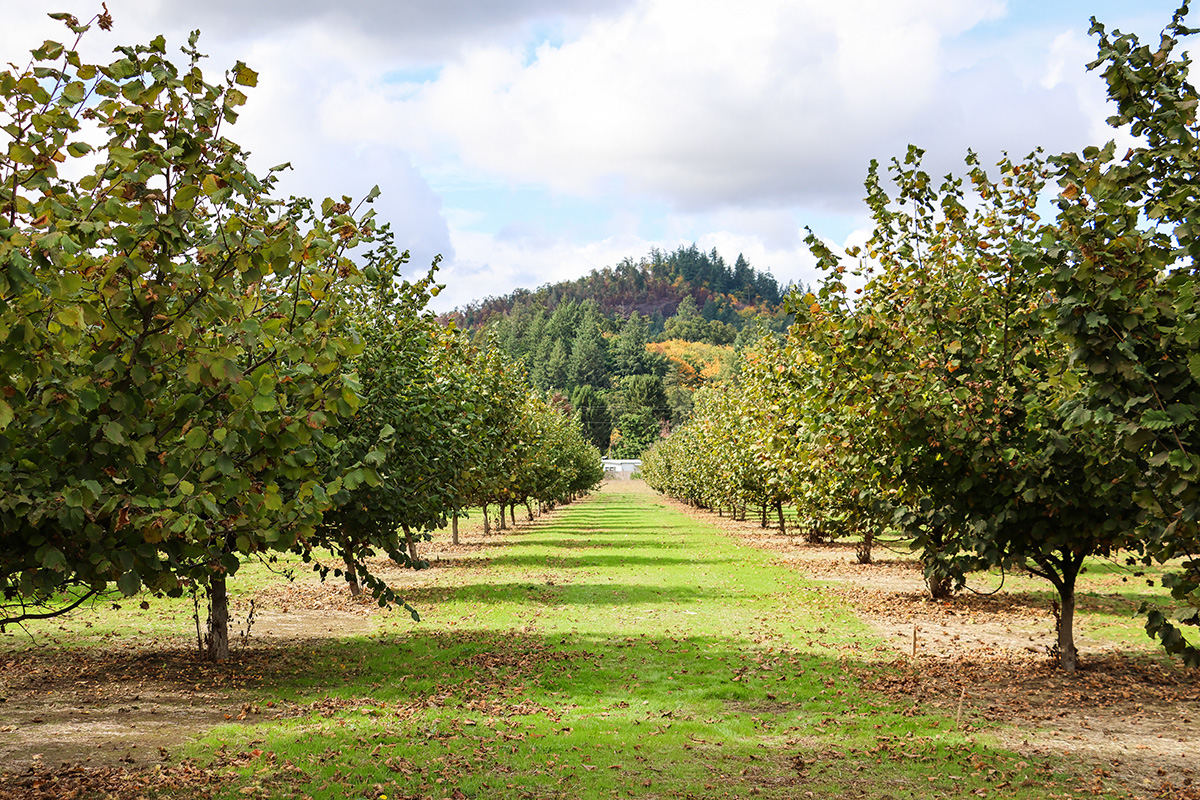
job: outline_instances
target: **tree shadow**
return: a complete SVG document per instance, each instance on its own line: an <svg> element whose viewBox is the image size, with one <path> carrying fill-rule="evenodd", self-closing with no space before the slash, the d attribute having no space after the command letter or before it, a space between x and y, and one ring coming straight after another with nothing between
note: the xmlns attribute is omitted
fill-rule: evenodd
<svg viewBox="0 0 1200 800"><path fill-rule="evenodd" d="M709 559L680 557L627 555L616 553L611 555L566 556L562 555L502 555L489 558L487 563L499 566L546 567L561 569L615 568L636 565L654 567L662 567L686 565L695 566L710 564L729 563L734 559Z"/></svg>
<svg viewBox="0 0 1200 800"><path fill-rule="evenodd" d="M474 604L528 603L540 606L592 606L607 607L627 605L662 604L688 605L706 601L732 602L736 597L745 597L743 592L725 589L634 584L613 582L591 583L570 582L559 584L520 582L500 583L490 582L463 586L441 586L429 585L412 587L405 590L405 600L418 607L451 602Z"/></svg>

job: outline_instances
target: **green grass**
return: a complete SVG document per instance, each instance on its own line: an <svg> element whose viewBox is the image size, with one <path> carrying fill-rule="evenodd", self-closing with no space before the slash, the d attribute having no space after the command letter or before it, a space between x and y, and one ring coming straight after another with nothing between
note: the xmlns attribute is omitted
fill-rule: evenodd
<svg viewBox="0 0 1200 800"><path fill-rule="evenodd" d="M287 710L285 719L219 727L189 750L230 776L219 797L407 798L786 797L962 797L978 789L1014 798L1049 796L1048 788L1085 786L1068 761L1036 762L995 747L984 731L956 727L954 717L923 714L866 691L862 683L884 667L879 642L845 608L759 551L737 546L728 538L667 508L653 496L616 487L591 502L563 509L547 524L520 533L490 559L449 568L408 597L424 614L418 625L391 618L372 635L317 645L304 659L306 669L265 678L259 702Z"/></svg>
<svg viewBox="0 0 1200 800"><path fill-rule="evenodd" d="M220 726L186 749L186 755L222 778L216 797L379 798L807 797L931 798L971 796L976 790L1007 798L1072 796L1093 784L1089 769L1061 759L1039 761L998 748L988 726L968 708L959 725L952 713L889 700L866 689L894 656L839 599L774 561L774 554L738 545L728 536L676 512L639 485L613 484L593 501L564 508L543 523L491 541L476 556L446 562L406 596L423 614L417 625L401 612L376 614L370 635L264 646L237 653L225 669L263 712L242 723ZM29 627L45 646L96 648L195 644L191 599L133 599ZM1122 566L1096 560L1080 586L1079 632L1130 649L1153 649L1130 612L1140 599L1164 600ZM251 562L230 583L235 599L281 579L264 565ZM1039 579L1009 575L1004 590L1046 605L1053 592ZM12 629L0 639L0 652L27 647L27 634ZM296 566L298 580L316 580L286 556L278 566ZM464 529L465 541L478 542L478 530Z"/></svg>

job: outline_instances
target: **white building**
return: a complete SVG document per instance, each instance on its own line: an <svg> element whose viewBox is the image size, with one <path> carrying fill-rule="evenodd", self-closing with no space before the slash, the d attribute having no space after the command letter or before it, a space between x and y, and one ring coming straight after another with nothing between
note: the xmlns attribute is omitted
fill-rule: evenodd
<svg viewBox="0 0 1200 800"><path fill-rule="evenodd" d="M605 477L620 480L627 480L639 472L642 462L640 459L614 459L604 458L602 461Z"/></svg>

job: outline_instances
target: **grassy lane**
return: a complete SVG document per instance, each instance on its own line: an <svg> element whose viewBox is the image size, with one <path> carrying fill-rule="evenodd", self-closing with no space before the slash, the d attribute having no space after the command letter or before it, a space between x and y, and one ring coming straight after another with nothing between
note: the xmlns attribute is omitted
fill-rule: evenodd
<svg viewBox="0 0 1200 800"><path fill-rule="evenodd" d="M560 511L548 522L519 531L478 559L461 559L409 598L425 615L420 624L400 623L368 637L338 640L313 652L305 672L264 688L261 703L284 708L285 718L248 726L221 726L193 749L203 763L217 750L219 767L231 778L221 796L364 798L847 797L894 798L1075 796L1065 788L1085 785L1064 763L1040 763L992 748L984 734L947 718L912 712L862 687L885 672L875 640L847 610L758 550L739 547L711 527L680 515L635 484L607 488L595 499Z"/></svg>

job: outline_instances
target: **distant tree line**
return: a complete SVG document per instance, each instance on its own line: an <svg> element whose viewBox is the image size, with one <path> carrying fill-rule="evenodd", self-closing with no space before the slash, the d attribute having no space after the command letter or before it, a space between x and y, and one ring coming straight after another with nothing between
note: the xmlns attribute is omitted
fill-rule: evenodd
<svg viewBox="0 0 1200 800"><path fill-rule="evenodd" d="M708 380L729 373L736 349L770 331L781 336L791 316L781 312L740 316L741 329L716 319L705 319L690 295L685 295L676 314L668 318L655 335L653 322L634 310L626 319L605 315L595 300L561 302L551 311L531 301L520 301L510 313L494 317L484 332L514 361L525 364L534 388L559 394L579 416L586 435L597 448L615 457L637 457L644 449L689 417L694 392Z"/></svg>
<svg viewBox="0 0 1200 800"><path fill-rule="evenodd" d="M652 337L661 332L667 318L675 315L686 297L690 297L706 321L718 320L740 330L747 315L737 313L745 310L770 312L776 310L789 287L781 287L770 271L756 271L740 253L732 266L714 249L707 253L692 244L668 253L656 249L637 262L628 257L615 266L593 271L575 280L545 285L534 290L518 289L504 296L487 298L456 310L453 315L460 325L472 328L482 326L496 317L512 313L518 305L538 306L551 313L562 303L594 301L604 316L625 318L636 312L648 318Z"/></svg>

